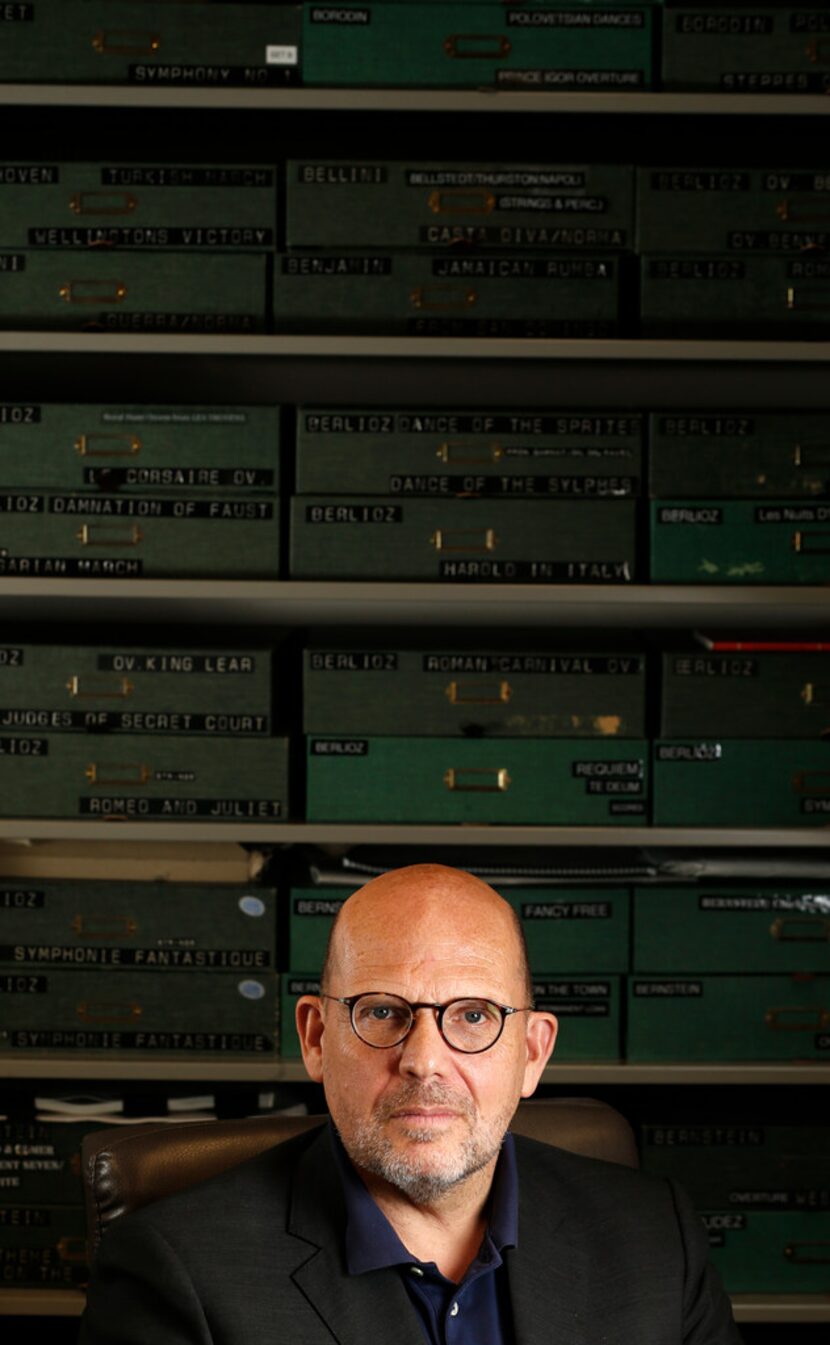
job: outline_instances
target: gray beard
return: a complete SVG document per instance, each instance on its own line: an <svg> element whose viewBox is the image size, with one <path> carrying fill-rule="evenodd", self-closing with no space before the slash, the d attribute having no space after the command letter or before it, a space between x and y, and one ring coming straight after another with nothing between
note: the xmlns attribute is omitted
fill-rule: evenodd
<svg viewBox="0 0 830 1345"><path fill-rule="evenodd" d="M476 1136L472 1129L474 1110L471 1103L441 1088L414 1085L402 1089L393 1100L383 1104L369 1121L357 1128L344 1146L355 1165L383 1179L404 1193L417 1205L431 1204L493 1160L500 1150L509 1120ZM392 1142L384 1133L382 1123L402 1105L436 1106L447 1102L471 1122L471 1132L460 1144L454 1156L447 1160L442 1170L423 1171L415 1158L406 1158L397 1152ZM425 1146L437 1138L430 1129L419 1128L414 1121L404 1132L408 1139Z"/></svg>

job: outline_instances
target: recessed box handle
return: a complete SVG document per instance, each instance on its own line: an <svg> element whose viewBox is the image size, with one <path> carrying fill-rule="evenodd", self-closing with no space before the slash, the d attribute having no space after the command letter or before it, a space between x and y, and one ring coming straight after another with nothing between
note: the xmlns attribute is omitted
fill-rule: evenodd
<svg viewBox="0 0 830 1345"><path fill-rule="evenodd" d="M100 54L150 55L158 51L161 45L161 34L149 30L127 29L111 29L97 31L92 40L93 48Z"/></svg>
<svg viewBox="0 0 830 1345"><path fill-rule="evenodd" d="M797 771L793 778L793 789L796 793L816 796L830 794L830 771L814 770Z"/></svg>
<svg viewBox="0 0 830 1345"><path fill-rule="evenodd" d="M134 937L138 930L138 923L133 917L125 916L85 916L81 914L76 914L71 921L72 932L80 938L95 939L103 939L117 937Z"/></svg>
<svg viewBox="0 0 830 1345"><path fill-rule="evenodd" d="M826 706L830 706L830 686L808 682L801 688L800 697L805 705L822 707Z"/></svg>
<svg viewBox="0 0 830 1345"><path fill-rule="evenodd" d="M410 302L416 309L442 312L447 311L459 311L469 308L477 302L477 292L472 289L450 284L439 284L417 287L410 292Z"/></svg>
<svg viewBox="0 0 830 1345"><path fill-rule="evenodd" d="M818 554L823 555L830 554L830 530L807 531L798 530L793 533L792 547L795 552L803 554Z"/></svg>
<svg viewBox="0 0 830 1345"><path fill-rule="evenodd" d="M445 442L437 449L436 456L445 463L470 466L477 465L488 465L498 462L504 455L503 447L498 443L494 442L484 446L467 442L462 440Z"/></svg>
<svg viewBox="0 0 830 1345"><path fill-rule="evenodd" d="M438 528L430 537L429 541L437 551L465 553L484 553L494 551L499 541L494 529L490 528L461 530L451 530Z"/></svg>
<svg viewBox="0 0 830 1345"><path fill-rule="evenodd" d="M830 941L830 920L816 916L788 916L776 918L770 926L771 937L777 941L790 943L795 942L817 943Z"/></svg>
<svg viewBox="0 0 830 1345"><path fill-rule="evenodd" d="M506 704L511 700L512 688L506 680L488 682L481 679L477 681L460 682L453 680L445 689L445 695L452 705L492 704Z"/></svg>
<svg viewBox="0 0 830 1345"><path fill-rule="evenodd" d="M830 1241L818 1240L817 1241L791 1242L784 1246L784 1257L794 1264L830 1264Z"/></svg>
<svg viewBox="0 0 830 1345"><path fill-rule="evenodd" d="M60 297L65 303L78 304L122 303L127 294L127 287L118 279L79 279L67 281L61 286L59 292Z"/></svg>
<svg viewBox="0 0 830 1345"><path fill-rule="evenodd" d="M139 454L142 446L141 441L137 436L130 434L93 434L80 434L74 445L76 452L81 456L89 457L116 458L130 457Z"/></svg>
<svg viewBox="0 0 830 1345"><path fill-rule="evenodd" d="M453 59L505 59L512 51L512 44L508 38L501 34L461 33L449 35L443 42L443 48L447 56Z"/></svg>
<svg viewBox="0 0 830 1345"><path fill-rule="evenodd" d="M765 1012L764 1019L766 1026L775 1031L791 1032L795 1031L808 1032L820 1032L826 1030L830 1023L830 1012L825 1009L811 1006L794 1005L771 1008Z"/></svg>
<svg viewBox="0 0 830 1345"><path fill-rule="evenodd" d="M806 469L818 467L830 467L830 446L823 444L797 443L793 450L793 461L795 466Z"/></svg>
<svg viewBox="0 0 830 1345"><path fill-rule="evenodd" d="M66 1236L59 1239L56 1245L56 1249L60 1260L66 1263L84 1263L87 1259L87 1251L85 1239L77 1237Z"/></svg>
<svg viewBox="0 0 830 1345"><path fill-rule="evenodd" d="M825 312L830 311L830 288L825 285L806 285L802 291L795 286L788 286L786 293L786 308L791 311L810 311Z"/></svg>
<svg viewBox="0 0 830 1345"><path fill-rule="evenodd" d="M809 42L806 49L806 53L809 60L812 64L826 64L830 63L830 39L819 37L814 37Z"/></svg>
<svg viewBox="0 0 830 1345"><path fill-rule="evenodd" d="M93 762L86 767L84 774L89 784L104 786L110 786L114 785L125 786L145 785L152 778L152 770L149 766L139 763L124 763L120 762L100 764Z"/></svg>
<svg viewBox="0 0 830 1345"><path fill-rule="evenodd" d="M122 216L132 214L137 209L138 199L130 192L81 191L70 197L69 207L72 213L81 216L87 215L102 216Z"/></svg>
<svg viewBox="0 0 830 1345"><path fill-rule="evenodd" d="M72 675L66 683L66 689L72 697L95 699L125 699L132 695L135 689L134 685L125 677L116 677L112 678L88 676L82 678L78 675Z"/></svg>
<svg viewBox="0 0 830 1345"><path fill-rule="evenodd" d="M76 538L84 546L116 547L131 546L138 546L144 539L144 535L139 525L95 524L85 524L77 531Z"/></svg>
<svg viewBox="0 0 830 1345"><path fill-rule="evenodd" d="M140 1017L143 1011L142 1006L135 1002L80 1001L76 1007L76 1015L82 1021L88 1023L126 1023L134 1021Z"/></svg>
<svg viewBox="0 0 830 1345"><path fill-rule="evenodd" d="M428 208L435 214L489 214L495 209L496 199L493 193L483 188L452 188L432 191L427 198Z"/></svg>
<svg viewBox="0 0 830 1345"><path fill-rule="evenodd" d="M470 768L449 768L444 772L443 780L446 787L450 792L507 792L512 781L506 768L468 767Z"/></svg>

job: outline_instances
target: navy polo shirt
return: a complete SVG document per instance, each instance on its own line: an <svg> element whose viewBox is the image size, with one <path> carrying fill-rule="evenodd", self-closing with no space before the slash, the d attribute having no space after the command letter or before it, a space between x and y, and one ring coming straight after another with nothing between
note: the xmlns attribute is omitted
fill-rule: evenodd
<svg viewBox="0 0 830 1345"><path fill-rule="evenodd" d="M476 1257L459 1284L444 1277L433 1262L420 1262L408 1251L368 1191L350 1161L332 1124L328 1123L342 1180L347 1214L345 1248L347 1271L352 1276L380 1268L397 1267L420 1321L427 1345L510 1345L514 1338L506 1268L501 1255L505 1248L518 1245L518 1186L514 1143L510 1133L505 1137L496 1167L490 1199L487 1230Z"/></svg>

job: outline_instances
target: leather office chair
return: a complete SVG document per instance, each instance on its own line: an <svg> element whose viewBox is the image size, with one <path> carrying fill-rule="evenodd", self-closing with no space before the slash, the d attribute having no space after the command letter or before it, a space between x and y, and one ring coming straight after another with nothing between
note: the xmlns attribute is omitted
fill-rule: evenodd
<svg viewBox="0 0 830 1345"><path fill-rule="evenodd" d="M141 1124L134 1126L114 1126L87 1134L82 1144L82 1170L87 1219L88 1252L90 1261L104 1232L114 1220L153 1201L175 1193L238 1164L326 1119L321 1116L276 1115L239 1120ZM573 1098L522 1101L511 1125L512 1131L574 1152L637 1168L639 1164L633 1132L624 1117L606 1104L593 1099Z"/></svg>

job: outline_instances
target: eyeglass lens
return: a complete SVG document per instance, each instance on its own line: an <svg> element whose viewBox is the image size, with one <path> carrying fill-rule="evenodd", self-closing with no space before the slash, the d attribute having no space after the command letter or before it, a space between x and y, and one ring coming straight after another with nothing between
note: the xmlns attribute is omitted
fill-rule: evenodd
<svg viewBox="0 0 830 1345"><path fill-rule="evenodd" d="M445 1008L441 1022L444 1037L450 1046L469 1053L485 1050L497 1040L501 1032L503 1020L502 1010L495 1004L484 999L468 998L451 1001ZM355 1032L367 1044L378 1047L390 1047L402 1041L409 1031L414 1015L407 1001L392 994L369 994L361 997L353 1006L352 1019Z"/></svg>

